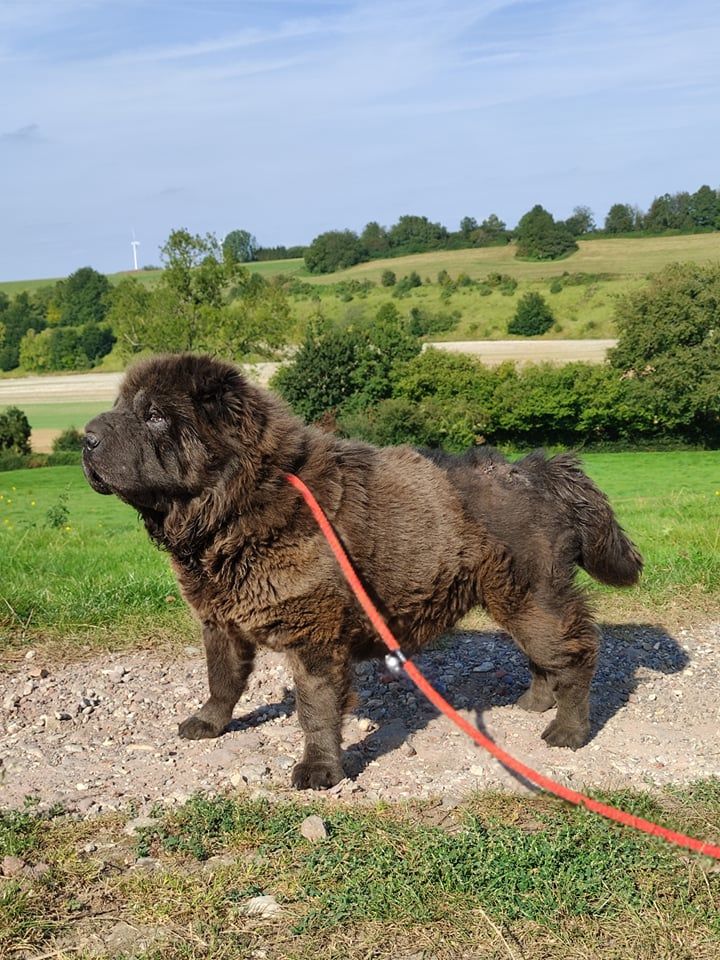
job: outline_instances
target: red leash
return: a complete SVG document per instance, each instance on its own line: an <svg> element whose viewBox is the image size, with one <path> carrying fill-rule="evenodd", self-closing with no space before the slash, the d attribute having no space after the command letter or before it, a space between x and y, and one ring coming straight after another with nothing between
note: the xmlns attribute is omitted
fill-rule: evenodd
<svg viewBox="0 0 720 960"><path fill-rule="evenodd" d="M339 563L342 573L379 636L392 653L386 657L387 666L396 674L402 668L430 701L472 739L508 768L547 791L577 806L583 806L593 812L624 825L663 839L671 843L720 860L720 846L708 843L669 829L595 800L559 784L515 759L462 717L430 684L411 661L403 653L400 646L365 590L347 554L327 517L310 490L300 478L288 473L286 480L301 494Z"/></svg>

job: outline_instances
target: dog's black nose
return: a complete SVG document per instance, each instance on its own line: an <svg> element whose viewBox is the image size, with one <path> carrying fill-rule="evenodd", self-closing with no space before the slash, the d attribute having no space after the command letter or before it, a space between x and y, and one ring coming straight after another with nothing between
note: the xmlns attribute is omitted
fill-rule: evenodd
<svg viewBox="0 0 720 960"><path fill-rule="evenodd" d="M100 438L95 434L91 432L84 434L84 442L86 449L91 450L95 449L100 443Z"/></svg>

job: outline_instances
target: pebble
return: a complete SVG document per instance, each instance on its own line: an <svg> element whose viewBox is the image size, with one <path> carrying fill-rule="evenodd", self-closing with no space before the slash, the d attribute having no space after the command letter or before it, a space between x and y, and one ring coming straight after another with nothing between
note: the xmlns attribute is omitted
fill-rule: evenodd
<svg viewBox="0 0 720 960"><path fill-rule="evenodd" d="M312 842L318 842L327 839L328 833L326 826L322 818L316 815L311 815L304 819L301 824L299 829L302 836Z"/></svg>
<svg viewBox="0 0 720 960"><path fill-rule="evenodd" d="M472 672L477 673L487 673L493 671L495 667L494 663L490 661L484 661L473 668Z"/></svg>
<svg viewBox="0 0 720 960"><path fill-rule="evenodd" d="M0 869L3 876L8 878L17 876L24 872L27 866L24 860L16 856L8 855L3 858L0 864Z"/></svg>
<svg viewBox="0 0 720 960"><path fill-rule="evenodd" d="M251 898L243 903L243 912L250 916L254 916L268 918L276 915L281 912L282 908L273 895L264 895Z"/></svg>

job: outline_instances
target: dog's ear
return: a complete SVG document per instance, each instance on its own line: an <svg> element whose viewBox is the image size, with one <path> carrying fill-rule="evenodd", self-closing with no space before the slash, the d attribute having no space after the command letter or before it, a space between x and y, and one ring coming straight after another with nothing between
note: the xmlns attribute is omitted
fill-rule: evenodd
<svg viewBox="0 0 720 960"><path fill-rule="evenodd" d="M194 400L212 421L231 421L240 416L245 406L246 390L245 379L238 369L228 364L210 360L199 372L194 392Z"/></svg>

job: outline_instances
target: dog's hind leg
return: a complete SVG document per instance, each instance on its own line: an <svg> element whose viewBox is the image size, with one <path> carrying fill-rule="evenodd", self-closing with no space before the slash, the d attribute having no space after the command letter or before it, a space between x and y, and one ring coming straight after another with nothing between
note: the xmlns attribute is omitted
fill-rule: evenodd
<svg viewBox="0 0 720 960"><path fill-rule="evenodd" d="M296 702L300 724L305 737L304 758L293 768L292 784L299 789L327 789L345 777L341 759L341 731L343 715L351 702L349 656L349 651L337 641L331 651L311 647L294 649L288 653L296 685Z"/></svg>
<svg viewBox="0 0 720 960"><path fill-rule="evenodd" d="M179 725L179 735L186 739L214 738L220 736L230 722L234 708L244 690L254 663L255 647L242 636L216 625L203 624L203 637L206 654L210 697L197 713L191 716Z"/></svg>
<svg viewBox="0 0 720 960"><path fill-rule="evenodd" d="M542 734L548 745L579 748L587 741L590 729L589 706L589 692L597 658L598 632L590 617L584 599L571 591L565 598L555 597L549 602L540 602L536 596L529 596L518 610L496 617L530 658L533 680L530 688L523 696L519 705L527 709L542 711L557 703L557 714Z"/></svg>

